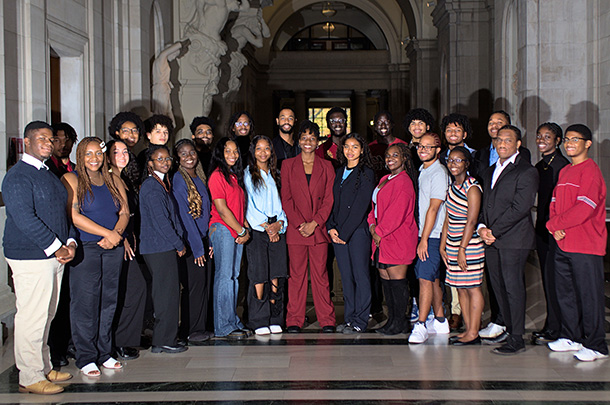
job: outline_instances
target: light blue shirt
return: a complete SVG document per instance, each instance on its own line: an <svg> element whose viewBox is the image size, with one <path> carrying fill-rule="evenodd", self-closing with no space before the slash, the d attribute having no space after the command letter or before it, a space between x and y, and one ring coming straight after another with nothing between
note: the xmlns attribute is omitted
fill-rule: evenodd
<svg viewBox="0 0 610 405"><path fill-rule="evenodd" d="M248 197L246 214L246 218L252 229L262 232L266 230L261 226L268 221L268 217L277 216L277 221L283 221L283 226L279 233L285 233L287 225L287 219L282 207L281 201L275 181L270 173L266 173L264 170L260 170L260 175L264 182L256 190L253 184L249 166L245 169L244 178L244 182Z"/></svg>
<svg viewBox="0 0 610 405"><path fill-rule="evenodd" d="M490 146L490 150L489 165L490 167L496 163L498 161L499 157L499 156L495 148L492 143Z"/></svg>

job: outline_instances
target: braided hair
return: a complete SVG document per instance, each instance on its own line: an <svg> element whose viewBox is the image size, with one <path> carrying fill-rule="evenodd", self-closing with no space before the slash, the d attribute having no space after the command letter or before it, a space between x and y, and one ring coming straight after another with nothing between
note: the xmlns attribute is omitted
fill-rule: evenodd
<svg viewBox="0 0 610 405"><path fill-rule="evenodd" d="M187 189L187 199L189 207L189 213L193 219L198 219L201 215L203 202L202 198L191 177L184 167L179 164L178 171L186 183ZM174 147L174 155L176 160L179 161L179 150L187 145L191 145L196 152L194 141L187 139L181 139ZM201 162L197 159L197 163L195 169L196 176L200 178L203 183L207 185L207 180Z"/></svg>
<svg viewBox="0 0 610 405"><path fill-rule="evenodd" d="M155 173L153 169L148 163L152 161L152 157L154 153L163 148L169 154L169 149L164 145L157 145L151 144L146 150L145 169L144 167L142 178L142 183L148 176L152 177L161 184L166 192L169 193L171 188L171 183L168 175L165 176L167 183L163 180Z"/></svg>
<svg viewBox="0 0 610 405"><path fill-rule="evenodd" d="M97 143L104 152L105 145L99 137L85 137L78 145L76 153L77 157L76 170L78 174L77 197L79 205L81 209L87 195L91 198L92 203L94 199L91 184L91 180L85 165L85 156L87 148L90 143ZM123 199L114 181L113 175L109 170L106 154L104 153L102 163L100 170L104 182L111 194L114 203L117 208L127 203Z"/></svg>

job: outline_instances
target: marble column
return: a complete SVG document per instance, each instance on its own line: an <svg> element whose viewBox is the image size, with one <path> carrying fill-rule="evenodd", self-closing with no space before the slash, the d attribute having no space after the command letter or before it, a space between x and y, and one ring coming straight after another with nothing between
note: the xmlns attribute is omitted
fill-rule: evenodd
<svg viewBox="0 0 610 405"><path fill-rule="evenodd" d="M424 108L430 111L434 116L438 115L439 74L438 51L438 39L413 39L408 42L406 46L406 52L410 62L410 108Z"/></svg>

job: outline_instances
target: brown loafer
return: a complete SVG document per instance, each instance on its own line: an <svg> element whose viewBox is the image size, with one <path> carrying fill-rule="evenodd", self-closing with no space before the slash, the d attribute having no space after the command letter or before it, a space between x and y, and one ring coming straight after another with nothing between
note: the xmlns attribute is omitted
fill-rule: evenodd
<svg viewBox="0 0 610 405"><path fill-rule="evenodd" d="M62 387L52 383L47 380L42 380L36 383L26 386L19 386L19 392L24 393L30 393L42 395L51 395L61 393L65 389Z"/></svg>
<svg viewBox="0 0 610 405"><path fill-rule="evenodd" d="M51 370L47 375L47 379L51 382L61 382L69 380L73 377L72 374L55 370Z"/></svg>

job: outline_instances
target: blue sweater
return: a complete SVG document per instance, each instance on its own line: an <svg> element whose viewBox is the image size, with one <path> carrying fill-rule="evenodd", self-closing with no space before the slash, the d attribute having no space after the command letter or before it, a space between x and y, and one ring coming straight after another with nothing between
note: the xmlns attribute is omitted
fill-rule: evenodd
<svg viewBox="0 0 610 405"><path fill-rule="evenodd" d="M33 260L48 259L44 251L58 238L64 245L69 237L75 237L74 229L70 224L66 213L67 199L67 191L58 178L51 171L44 169L40 170L20 160L15 166L10 169L4 178L2 185L2 194L6 207L7 216L4 233L3 244L5 257L17 260Z"/></svg>
<svg viewBox="0 0 610 405"><path fill-rule="evenodd" d="M206 253L202 239L206 237L208 231L210 216L210 201L207 188L201 179L197 178L193 179L195 185L202 199L202 205L201 216L195 220L189 212L188 195L188 189L185 181L180 172L176 172L173 178L173 186L172 193L176 201L182 226L185 232L185 236L189 246L193 253L194 257L201 257Z"/></svg>
<svg viewBox="0 0 610 405"><path fill-rule="evenodd" d="M140 191L139 199L141 220L140 229L140 254L146 254L159 253L174 250L181 250L185 248L182 239L183 233L178 216L176 212L172 198L158 181L152 177L148 177L143 181Z"/></svg>

